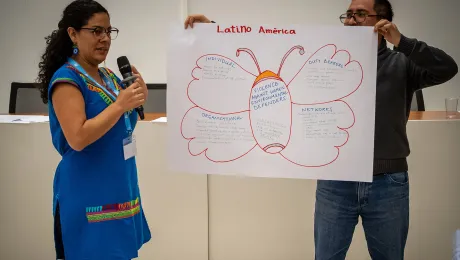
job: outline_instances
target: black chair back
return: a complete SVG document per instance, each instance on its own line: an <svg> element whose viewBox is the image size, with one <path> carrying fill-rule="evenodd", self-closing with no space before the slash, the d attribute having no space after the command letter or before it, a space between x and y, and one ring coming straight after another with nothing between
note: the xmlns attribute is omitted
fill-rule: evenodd
<svg viewBox="0 0 460 260"><path fill-rule="evenodd" d="M9 113L14 114L48 114L48 109L47 104L44 104L41 99L39 90L36 83L28 83L12 82L11 87L9 105Z"/></svg>

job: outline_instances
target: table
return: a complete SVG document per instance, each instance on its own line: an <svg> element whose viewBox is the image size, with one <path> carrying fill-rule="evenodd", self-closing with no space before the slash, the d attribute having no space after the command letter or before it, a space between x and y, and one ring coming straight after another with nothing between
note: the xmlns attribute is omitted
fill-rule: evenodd
<svg viewBox="0 0 460 260"><path fill-rule="evenodd" d="M414 120L445 120L446 118L446 112L440 111L412 111L409 117L409 120L413 121ZM147 113L149 114L145 114L145 119L143 120L150 121L157 119L161 117L166 117L166 113ZM456 119L460 119L460 113L459 112Z"/></svg>
<svg viewBox="0 0 460 260"><path fill-rule="evenodd" d="M410 114L409 119L410 121L419 120L446 120L446 112L442 111L412 111ZM166 113L146 113L145 116L144 121L151 121L157 119L161 117L167 117ZM460 119L460 111L454 119L455 120L456 119ZM45 114L32 114L35 115L47 115ZM141 120L140 117L139 120Z"/></svg>
<svg viewBox="0 0 460 260"><path fill-rule="evenodd" d="M313 259L313 222L315 181L309 180L254 178L194 174L171 172L168 168L165 153L167 146L167 123L151 122L165 114L146 114L146 119L138 124L136 131L138 142L138 164L140 184L147 218L151 227L153 236L152 241L141 249L139 260L157 259L218 260L236 259L245 260ZM2 145L0 152L0 204L2 211L0 218L0 259L54 259L52 211L51 210L53 173L60 158L51 145L48 123L31 124L0 124L0 141ZM411 190L411 225L407 244L406 259L452 259L452 241L455 230L460 229L460 185L459 157L460 153L460 120L445 120L445 112L430 112L412 112L407 129L412 152L409 159ZM358 223L347 259L360 260L369 258L362 228ZM25 250L18 250L18 244Z"/></svg>

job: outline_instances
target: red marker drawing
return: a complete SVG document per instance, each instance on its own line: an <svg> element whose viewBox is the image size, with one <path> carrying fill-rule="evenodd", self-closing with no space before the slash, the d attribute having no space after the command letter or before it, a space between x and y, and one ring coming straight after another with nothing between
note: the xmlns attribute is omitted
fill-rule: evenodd
<svg viewBox="0 0 460 260"><path fill-rule="evenodd" d="M335 45L329 44L322 47L306 58L299 70L284 72L283 67L293 52L299 50L296 59L304 57L305 51L302 46L295 46L288 50L282 59L276 73L270 70L261 70L256 56L250 49L242 48L237 50L236 57L240 57L241 53L247 53L252 59L258 71L253 73L232 59L218 54L209 54L199 57L195 68L192 72L193 79L187 89L187 96L194 105L186 112L181 123L181 134L188 142L189 153L194 156L204 155L208 160L215 162L231 162L242 158L257 147L268 154L281 156L291 163L305 167L322 167L330 164L339 158L340 150L349 140L348 131L355 123L355 116L353 110L343 99L355 93L363 82L363 71L359 62L352 60L348 51L338 50ZM321 146L325 149L316 149Z"/></svg>

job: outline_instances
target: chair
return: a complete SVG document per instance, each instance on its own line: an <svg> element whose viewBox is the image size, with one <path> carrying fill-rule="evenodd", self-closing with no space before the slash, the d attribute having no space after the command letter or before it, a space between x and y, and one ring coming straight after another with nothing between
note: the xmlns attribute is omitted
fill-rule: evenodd
<svg viewBox="0 0 460 260"><path fill-rule="evenodd" d="M48 106L42 102L39 91L37 87L37 83L29 83L11 82L11 88L9 104L9 114L44 114L48 113ZM166 84L146 84L149 92L149 98L144 106L144 113L166 113Z"/></svg>
<svg viewBox="0 0 460 260"><path fill-rule="evenodd" d="M425 107L423 94L422 90L419 90L415 92L412 99L410 110L413 111L425 111Z"/></svg>
<svg viewBox="0 0 460 260"><path fill-rule="evenodd" d="M12 82L11 87L9 105L9 114L48 114L48 109L47 104L44 104L40 96L40 93L37 87L37 83L28 83Z"/></svg>
<svg viewBox="0 0 460 260"><path fill-rule="evenodd" d="M156 84L148 83L150 84L146 84L149 92L148 98L147 102L143 105L145 114L146 113L166 113L166 93L167 85L165 84Z"/></svg>

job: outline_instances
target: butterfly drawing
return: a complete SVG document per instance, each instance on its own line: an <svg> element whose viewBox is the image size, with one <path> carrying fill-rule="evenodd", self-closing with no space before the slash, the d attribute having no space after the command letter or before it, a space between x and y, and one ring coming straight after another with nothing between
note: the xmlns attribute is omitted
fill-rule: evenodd
<svg viewBox="0 0 460 260"><path fill-rule="evenodd" d="M271 156L279 156L296 165L306 167L322 167L330 164L339 158L340 150L349 140L349 130L355 123L356 119L352 108L344 99L356 92L362 84L364 75L361 64L351 58L351 54L345 50L339 50L335 44L328 44L311 53L307 54L304 47L297 45L288 50L282 59L277 70L262 70L256 57L250 49L238 48L234 59L219 54L206 54L197 59L196 66L191 73L192 78L187 88L187 96L192 104L183 117L180 125L183 138L187 140L189 154L195 156L203 156L212 162L223 163L235 161L258 149ZM243 54L252 61L244 66L235 59L243 59ZM288 62L297 66L285 66Z"/></svg>

